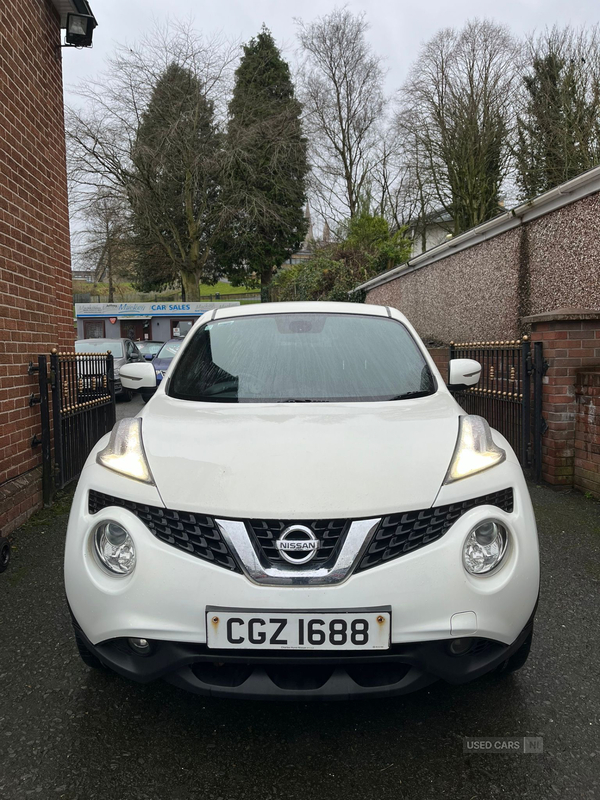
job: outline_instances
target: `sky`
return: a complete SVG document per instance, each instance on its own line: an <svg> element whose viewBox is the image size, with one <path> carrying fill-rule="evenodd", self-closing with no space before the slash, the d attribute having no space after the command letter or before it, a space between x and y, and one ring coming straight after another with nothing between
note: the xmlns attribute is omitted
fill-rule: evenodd
<svg viewBox="0 0 600 800"><path fill-rule="evenodd" d="M89 0L98 24L94 36L93 48L82 50L63 48L63 69L66 100L73 98L72 89L78 82L98 76L116 43L131 43L150 30L155 22L163 23L174 18L193 19L196 29L208 34L222 32L227 38L247 40L258 32L263 23L270 29L286 57L292 61L295 46L295 18L301 17L305 22L327 13L343 3L331 0L202 0ZM345 4L353 12L365 12L370 26L368 37L375 52L382 57L387 70L386 89L391 94L402 85L422 43L442 27L459 27L469 18L484 17L506 24L518 35L556 24L588 25L600 22L600 3L596 0L471 0L353 0Z"/></svg>

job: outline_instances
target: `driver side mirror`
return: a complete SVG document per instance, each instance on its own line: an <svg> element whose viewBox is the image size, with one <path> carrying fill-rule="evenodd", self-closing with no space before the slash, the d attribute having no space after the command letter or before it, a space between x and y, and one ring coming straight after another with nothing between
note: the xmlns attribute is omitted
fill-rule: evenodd
<svg viewBox="0 0 600 800"><path fill-rule="evenodd" d="M156 388L156 373L152 364L144 362L140 363L133 363L125 364L120 370L120 378L122 386L127 389L136 390L143 388Z"/></svg>
<svg viewBox="0 0 600 800"><path fill-rule="evenodd" d="M448 374L448 389L457 390L468 388L477 384L481 376L482 366L478 361L471 359L453 359L449 361Z"/></svg>

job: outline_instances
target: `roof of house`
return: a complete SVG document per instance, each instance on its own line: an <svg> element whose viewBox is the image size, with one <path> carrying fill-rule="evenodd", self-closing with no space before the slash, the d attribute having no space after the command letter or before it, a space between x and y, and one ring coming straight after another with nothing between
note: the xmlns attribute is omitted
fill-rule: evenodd
<svg viewBox="0 0 600 800"><path fill-rule="evenodd" d="M52 0L53 3L60 15L61 27L65 27L66 25L67 14L72 13L94 16L89 4L87 0ZM94 17L95 24L97 24Z"/></svg>
<svg viewBox="0 0 600 800"><path fill-rule="evenodd" d="M600 192L600 166L587 171L572 179L536 197L450 239L396 267L383 273L356 287L353 291L361 289L369 290L393 280L404 274L421 268L462 250L469 248L532 220L538 218L589 195Z"/></svg>

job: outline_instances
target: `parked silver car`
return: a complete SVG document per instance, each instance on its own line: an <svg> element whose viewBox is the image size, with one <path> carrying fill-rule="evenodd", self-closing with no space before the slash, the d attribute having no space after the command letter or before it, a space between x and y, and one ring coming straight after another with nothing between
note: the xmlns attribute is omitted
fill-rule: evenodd
<svg viewBox="0 0 600 800"><path fill-rule="evenodd" d="M125 364L145 360L133 341L126 338L113 339L99 338L92 339L82 339L75 342L75 352L84 353L104 353L111 352L114 359L115 394L126 401L130 401L132 397L131 390L123 388L120 379L120 370Z"/></svg>

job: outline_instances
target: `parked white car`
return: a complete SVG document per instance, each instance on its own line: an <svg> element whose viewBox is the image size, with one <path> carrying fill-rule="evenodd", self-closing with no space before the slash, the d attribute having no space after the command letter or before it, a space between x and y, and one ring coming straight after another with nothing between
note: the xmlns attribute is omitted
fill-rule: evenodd
<svg viewBox="0 0 600 800"><path fill-rule="evenodd" d="M318 699L402 694L440 679L461 684L492 670L506 673L522 666L529 652L539 588L539 554L534 514L520 465L508 442L480 417L467 415L456 403L411 324L395 309L357 304L301 303L253 305L216 310L203 316L188 335L155 394L137 418L123 419L94 448L82 473L72 507L66 544L65 581L79 651L87 665L107 668L144 683L160 677L194 692L233 697ZM145 362L121 367L121 382L130 389L155 387L154 366ZM476 384L482 367L475 361L451 361L449 384L466 386Z"/></svg>

